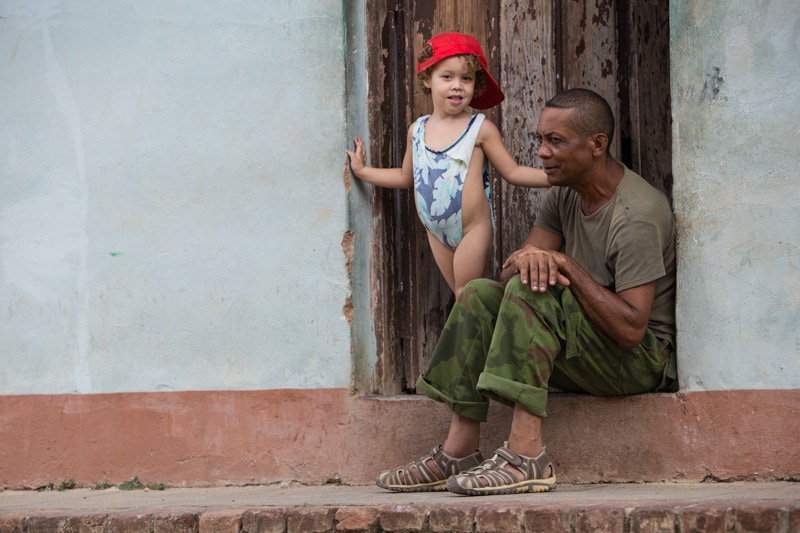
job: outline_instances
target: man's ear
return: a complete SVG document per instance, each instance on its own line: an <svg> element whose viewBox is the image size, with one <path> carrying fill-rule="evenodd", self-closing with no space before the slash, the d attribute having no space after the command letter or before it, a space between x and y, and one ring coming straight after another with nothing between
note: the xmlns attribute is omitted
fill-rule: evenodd
<svg viewBox="0 0 800 533"><path fill-rule="evenodd" d="M590 142L592 147L593 155L600 156L605 154L608 147L608 136L604 133L595 133L590 138Z"/></svg>

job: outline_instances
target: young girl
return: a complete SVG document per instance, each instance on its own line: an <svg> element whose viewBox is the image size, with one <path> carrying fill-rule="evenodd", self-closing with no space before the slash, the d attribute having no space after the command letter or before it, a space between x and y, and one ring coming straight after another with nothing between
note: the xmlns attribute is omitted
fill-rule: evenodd
<svg viewBox="0 0 800 533"><path fill-rule="evenodd" d="M497 127L482 114L473 114L469 108L488 109L505 99L501 89L488 72L484 53L475 38L459 33L444 33L433 37L424 46L417 59L417 75L424 87L424 92L431 95L433 106L432 114L421 117L409 128L407 146L401 168L385 169L365 166L366 150L361 137L355 139L355 149L347 152L354 175L374 185L393 188L415 188L415 199L418 215L427 231L429 242L437 265L457 298L467 282L485 275L491 249L494 225L487 160L506 181L515 185L530 187L548 187L547 178L542 170L518 165L505 148Z"/></svg>

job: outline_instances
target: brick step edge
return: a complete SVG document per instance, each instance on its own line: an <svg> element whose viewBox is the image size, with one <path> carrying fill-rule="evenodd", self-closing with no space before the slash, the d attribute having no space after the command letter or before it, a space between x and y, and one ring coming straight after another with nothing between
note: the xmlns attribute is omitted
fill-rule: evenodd
<svg viewBox="0 0 800 533"><path fill-rule="evenodd" d="M367 533L400 532L406 533L571 532L714 532L737 531L783 533L800 533L800 502L791 500L684 503L604 504L547 506L510 503L488 503L472 504L467 500L458 504L304 507L272 507L245 509L168 509L118 512L54 511L0 515L0 533L140 532L201 533L324 533L332 532Z"/></svg>

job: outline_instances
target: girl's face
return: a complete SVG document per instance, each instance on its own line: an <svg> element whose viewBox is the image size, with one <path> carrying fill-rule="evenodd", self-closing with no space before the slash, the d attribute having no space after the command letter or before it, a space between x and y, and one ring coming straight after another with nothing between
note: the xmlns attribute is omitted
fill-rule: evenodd
<svg viewBox="0 0 800 533"><path fill-rule="evenodd" d="M474 95L475 85L475 74L469 67L463 57L453 56L439 62L432 67L430 78L425 83L425 87L430 88L434 109L450 114L456 114L462 112L470 103Z"/></svg>

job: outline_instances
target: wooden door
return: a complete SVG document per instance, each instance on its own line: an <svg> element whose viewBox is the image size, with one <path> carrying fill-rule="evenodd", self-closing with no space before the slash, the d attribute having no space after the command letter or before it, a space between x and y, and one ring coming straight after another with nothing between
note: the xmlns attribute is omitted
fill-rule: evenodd
<svg viewBox="0 0 800 533"><path fill-rule="evenodd" d="M428 38L445 30L471 34L482 44L491 71L503 89L507 100L485 114L500 127L508 151L522 164L540 166L535 151L535 129L543 103L562 90L574 87L591 87L609 100L618 122L612 149L615 156L668 194L671 189L671 144L668 39L668 1L598 0L372 0L367 3L370 148L371 161L377 166L399 166L405 149L407 128L415 118L430 112L430 99L419 90L414 70L415 55ZM425 368L454 300L431 255L424 230L416 217L412 192L374 188L372 201L375 219L372 258L372 285L376 298L374 306L378 353L374 383L361 389L383 394L413 392L416 379ZM492 183L496 221L495 252L488 276L494 278L503 259L519 244L531 228L543 191L513 187L495 176Z"/></svg>

